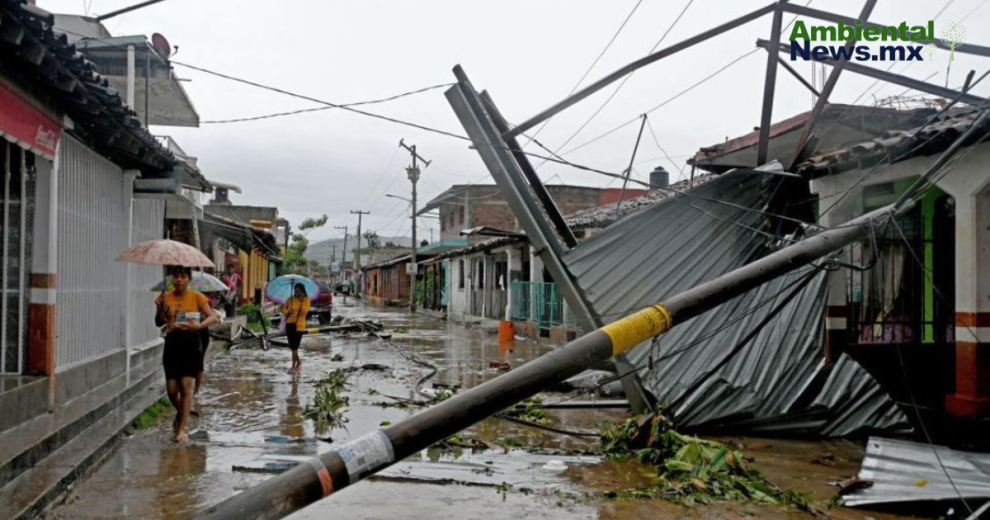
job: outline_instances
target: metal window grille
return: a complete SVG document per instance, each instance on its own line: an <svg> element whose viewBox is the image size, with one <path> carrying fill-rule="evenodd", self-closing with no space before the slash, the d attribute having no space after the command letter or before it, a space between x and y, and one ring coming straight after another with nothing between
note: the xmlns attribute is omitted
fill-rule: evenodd
<svg viewBox="0 0 990 520"><path fill-rule="evenodd" d="M29 278L31 269L32 229L34 212L35 160L34 155L5 140L0 140L0 168L3 172L0 184L0 216L0 253L3 267L0 273L0 333L0 374L22 374L26 364L28 335Z"/></svg>
<svg viewBox="0 0 990 520"><path fill-rule="evenodd" d="M115 256L128 245L129 238L126 231L129 201L125 195L122 170L71 137L66 135L60 146L60 165L58 173L58 270L56 328L57 333L56 370L62 370L71 365L92 359L123 347L126 296L128 272L125 264L114 261Z"/></svg>
<svg viewBox="0 0 990 520"><path fill-rule="evenodd" d="M525 282L517 281L512 283L512 319L516 321L525 321L530 320L536 322L541 331L549 331L553 326L565 324L566 304L555 283L551 282Z"/></svg>

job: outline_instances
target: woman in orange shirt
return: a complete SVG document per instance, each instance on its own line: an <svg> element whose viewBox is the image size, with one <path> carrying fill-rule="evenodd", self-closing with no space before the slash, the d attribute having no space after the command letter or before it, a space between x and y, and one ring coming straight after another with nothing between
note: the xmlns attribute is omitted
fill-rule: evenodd
<svg viewBox="0 0 990 520"><path fill-rule="evenodd" d="M284 316L287 338L292 354L292 365L287 373L293 375L297 373L301 370L301 362L298 351L302 337L300 331L306 328L306 318L311 303L306 293L304 285L300 283L294 286L294 295L282 306L281 311Z"/></svg>
<svg viewBox="0 0 990 520"><path fill-rule="evenodd" d="M188 267L174 266L172 270L174 290L162 293L155 301L157 309L156 316L156 325L165 326L166 331L163 363L166 379L168 397L177 411L173 426L176 442L188 442L186 429L193 398L196 375L201 370L202 360L200 355L201 343L199 331L218 321L204 295L188 288L193 275Z"/></svg>

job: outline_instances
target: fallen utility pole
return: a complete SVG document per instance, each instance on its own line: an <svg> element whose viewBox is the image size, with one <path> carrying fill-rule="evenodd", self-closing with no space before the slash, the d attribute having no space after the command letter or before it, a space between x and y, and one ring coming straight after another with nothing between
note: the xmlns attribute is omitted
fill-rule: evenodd
<svg viewBox="0 0 990 520"><path fill-rule="evenodd" d="M758 286L867 236L874 227L881 227L915 207L911 202L895 213L892 206L885 207L778 251L729 273L625 317L570 342L566 345L495 379L464 392L387 428L377 430L337 446L334 450L312 458L290 470L208 509L196 518L220 520L240 520L281 518L353 484L553 385L609 360L631 348Z"/></svg>

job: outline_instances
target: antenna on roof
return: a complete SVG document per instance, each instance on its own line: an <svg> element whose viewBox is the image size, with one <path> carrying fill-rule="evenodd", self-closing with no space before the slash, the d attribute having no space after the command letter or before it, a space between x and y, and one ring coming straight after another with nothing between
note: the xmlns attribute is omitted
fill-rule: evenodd
<svg viewBox="0 0 990 520"><path fill-rule="evenodd" d="M149 6L160 2L164 0L150 0L128 7L123 8L104 15L99 16L94 19L98 22L101 22L107 19L139 9L148 6Z"/></svg>

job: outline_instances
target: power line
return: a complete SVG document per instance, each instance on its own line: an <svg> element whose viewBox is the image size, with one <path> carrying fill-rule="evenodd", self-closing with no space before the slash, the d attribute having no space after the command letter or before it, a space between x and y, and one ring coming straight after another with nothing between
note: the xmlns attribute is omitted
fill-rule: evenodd
<svg viewBox="0 0 990 520"><path fill-rule="evenodd" d="M261 84L256 82L232 76L200 67L176 61L170 61L174 64L233 81L245 84L297 98L363 115L422 130L462 140L471 141L470 138L450 132L378 114L357 109L350 106L338 104L292 92L279 88Z"/></svg>
<svg viewBox="0 0 990 520"><path fill-rule="evenodd" d="M893 149L889 150L884 157L878 163L868 170L847 190L824 210L820 214L820 218L839 205L845 197L850 194L869 177L883 166L892 164L901 158L919 149L940 135L938 133L934 133L922 142L894 158L894 153ZM961 96L972 89L990 74L990 68L985 73L953 100L942 110L930 116L922 126L918 128L912 133L911 138L920 134L923 129L937 120L956 104Z"/></svg>
<svg viewBox="0 0 990 520"><path fill-rule="evenodd" d="M754 49L737 57L716 71L670 98L656 106L645 112L647 114L651 113L686 94L710 80L747 57L759 51L761 49ZM638 121L640 116L637 116L588 141L587 141L564 152L560 155L568 155L597 141L609 135Z"/></svg>
<svg viewBox="0 0 990 520"><path fill-rule="evenodd" d="M399 152L399 148L395 148L394 152L378 179L373 188L362 202L361 205L363 206L367 204L367 203L375 193L387 174Z"/></svg>
<svg viewBox="0 0 990 520"><path fill-rule="evenodd" d="M557 147L554 153L558 153L572 141L595 118L612 100L635 73L635 71L625 76L609 96L587 120L563 143ZM657 42L656 42L647 55L652 54L656 49L665 39L691 6L695 0L689 0L678 16L671 24ZM546 163L544 162L537 166L538 168Z"/></svg>
<svg viewBox="0 0 990 520"><path fill-rule="evenodd" d="M665 156L670 163L676 168L678 168L679 174L678 180L682 178L684 174L684 165L680 165L674 162L673 160L666 150L660 145L659 140L653 128L651 123L647 117L647 125L653 138L654 142L657 147Z"/></svg>
<svg viewBox="0 0 990 520"><path fill-rule="evenodd" d="M224 124L255 121L293 115L330 110L336 108L350 107L383 103L409 96L451 86L451 83L435 85L395 95L380 99L343 104L335 106L326 106L274 113L258 116L228 119L199 121L202 124Z"/></svg>
<svg viewBox="0 0 990 520"><path fill-rule="evenodd" d="M574 94L581 84L587 77L616 40L634 14L642 3L643 0L638 0L637 2L604 48L595 59L576 83L568 94L568 97ZM553 116L544 121L538 129L534 133L530 140L523 144L521 148L525 148L547 125Z"/></svg>

